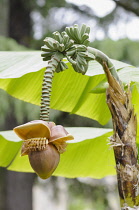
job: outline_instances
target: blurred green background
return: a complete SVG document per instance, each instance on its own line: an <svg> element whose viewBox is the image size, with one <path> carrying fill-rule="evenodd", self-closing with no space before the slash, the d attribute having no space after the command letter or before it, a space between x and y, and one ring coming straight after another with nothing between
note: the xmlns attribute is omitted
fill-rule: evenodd
<svg viewBox="0 0 139 210"><path fill-rule="evenodd" d="M91 27L91 35L90 33L91 46L96 48L104 52L111 58L126 62L139 67L139 4L138 0L127 1L121 0L91 0L87 1L57 0L30 0L26 1L22 0L0 0L0 51L14 51L39 50L43 44L43 39L47 36L51 36L52 31L62 31L67 26L85 23ZM52 210L56 209L61 210L119 210L118 196L116 184L116 177L107 177L101 180L96 180L88 178L68 179L60 177L52 177L45 181L37 178L35 174L23 173L8 171L4 168L0 168L0 210L42 210L47 209ZM35 119L39 119L39 107L24 102L17 99L13 98L0 89L0 130L9 130L18 125ZM68 113L51 110L51 120L53 120L58 124L65 126L86 126L103 127L95 121L74 115L69 115ZM108 123L107 127L111 127L111 122Z"/></svg>

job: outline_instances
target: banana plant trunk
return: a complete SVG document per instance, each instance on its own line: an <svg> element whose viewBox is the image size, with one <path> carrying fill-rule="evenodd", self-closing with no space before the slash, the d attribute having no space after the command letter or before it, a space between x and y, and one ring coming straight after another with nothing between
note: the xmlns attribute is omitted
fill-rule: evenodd
<svg viewBox="0 0 139 210"><path fill-rule="evenodd" d="M137 124L136 116L134 113L134 109L131 102L131 92L129 86L125 92L122 85L122 84L114 78L107 67L106 63L104 63L103 67L107 77L109 84L107 91L107 103L111 113L113 122L113 127L114 133L110 140L110 144L112 145L114 152L116 164L116 168L118 185L118 189L120 198L121 208L123 210L139 209L139 188L138 180L139 176L138 171L138 152L136 144Z"/></svg>

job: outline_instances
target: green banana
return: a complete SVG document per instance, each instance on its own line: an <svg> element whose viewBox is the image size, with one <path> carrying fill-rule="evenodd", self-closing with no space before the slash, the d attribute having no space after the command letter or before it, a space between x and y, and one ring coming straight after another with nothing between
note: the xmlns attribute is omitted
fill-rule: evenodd
<svg viewBox="0 0 139 210"><path fill-rule="evenodd" d="M58 50L61 52L62 52L66 49L65 48L64 44L59 44L59 46Z"/></svg>
<svg viewBox="0 0 139 210"><path fill-rule="evenodd" d="M55 42L55 39L54 39L50 37L46 37L44 40L44 42L51 41L52 43Z"/></svg>
<svg viewBox="0 0 139 210"><path fill-rule="evenodd" d="M60 63L62 71L66 69L68 69L67 65L62 61Z"/></svg>
<svg viewBox="0 0 139 210"><path fill-rule="evenodd" d="M79 56L80 55L84 57L88 60L92 59L95 60L95 56L87 51L85 52L79 52Z"/></svg>
<svg viewBox="0 0 139 210"><path fill-rule="evenodd" d="M78 69L77 65L72 64L73 69L77 72L79 73L79 69Z"/></svg>
<svg viewBox="0 0 139 210"><path fill-rule="evenodd" d="M63 44L66 45L69 41L69 37L66 33L64 36L63 34Z"/></svg>
<svg viewBox="0 0 139 210"><path fill-rule="evenodd" d="M70 38L73 39L74 39L74 37L70 30L70 27L66 27L65 30L65 31Z"/></svg>
<svg viewBox="0 0 139 210"><path fill-rule="evenodd" d="M64 61L62 61L63 66L64 64L65 69L68 69L68 67Z"/></svg>
<svg viewBox="0 0 139 210"><path fill-rule="evenodd" d="M71 39L74 39L73 33L71 31L70 27L66 27L65 30L68 35Z"/></svg>
<svg viewBox="0 0 139 210"><path fill-rule="evenodd" d="M44 57L43 58L42 57L43 61L47 61L51 59L51 55L50 57L46 57L48 58Z"/></svg>
<svg viewBox="0 0 139 210"><path fill-rule="evenodd" d="M85 68L84 66L84 70L82 72L83 76L87 71L88 67Z"/></svg>
<svg viewBox="0 0 139 210"><path fill-rule="evenodd" d="M64 31L62 32L61 33L62 37L68 34Z"/></svg>
<svg viewBox="0 0 139 210"><path fill-rule="evenodd" d="M66 56L68 61L72 64L75 65L78 63L70 57L68 56Z"/></svg>
<svg viewBox="0 0 139 210"><path fill-rule="evenodd" d="M85 32L85 33L89 34L90 32L90 28L91 27L87 26Z"/></svg>
<svg viewBox="0 0 139 210"><path fill-rule="evenodd" d="M91 53L87 52L88 56L88 58L96 60L95 59L97 58Z"/></svg>
<svg viewBox="0 0 139 210"><path fill-rule="evenodd" d="M56 42L53 42L53 48L56 50L58 50L60 45L58 41L54 41Z"/></svg>
<svg viewBox="0 0 139 210"><path fill-rule="evenodd" d="M58 73L68 68L66 64L65 64L62 60L58 65L56 69L57 74Z"/></svg>
<svg viewBox="0 0 139 210"><path fill-rule="evenodd" d="M85 40L89 38L89 36L86 32L82 37L82 41L81 39L82 43L85 41Z"/></svg>
<svg viewBox="0 0 139 210"><path fill-rule="evenodd" d="M87 49L87 47L83 45L78 45L77 47L77 51L79 52L82 51L80 52L85 52Z"/></svg>
<svg viewBox="0 0 139 210"><path fill-rule="evenodd" d="M41 50L45 52L52 52L52 50L45 45L41 47Z"/></svg>
<svg viewBox="0 0 139 210"><path fill-rule="evenodd" d="M79 64L79 62L77 62L77 68L78 68L80 73L83 73L85 70L83 65Z"/></svg>
<svg viewBox="0 0 139 210"><path fill-rule="evenodd" d="M60 63L58 63L57 68L54 70L58 73L61 71L61 67Z"/></svg>
<svg viewBox="0 0 139 210"><path fill-rule="evenodd" d="M47 61L51 60L52 56L53 56L53 52L47 52L49 53L46 52L44 53L41 54L41 55L43 59L43 61Z"/></svg>
<svg viewBox="0 0 139 210"><path fill-rule="evenodd" d="M82 65L87 65L87 62L85 58L77 54L77 59L76 57L77 61L78 62Z"/></svg>
<svg viewBox="0 0 139 210"><path fill-rule="evenodd" d="M46 58L52 56L53 54L53 52L42 52L41 56Z"/></svg>
<svg viewBox="0 0 139 210"><path fill-rule="evenodd" d="M57 31L53 33L54 38L60 43L62 43L63 40L61 34Z"/></svg>
<svg viewBox="0 0 139 210"><path fill-rule="evenodd" d="M82 37L86 31L87 26L84 24L81 26L80 33Z"/></svg>
<svg viewBox="0 0 139 210"><path fill-rule="evenodd" d="M46 46L52 50L54 50L53 44L55 41L55 40L51 38L47 38L45 41Z"/></svg>
<svg viewBox="0 0 139 210"><path fill-rule="evenodd" d="M85 46L89 46L90 42L89 39L85 39L87 40L83 41L82 45L83 43Z"/></svg>
<svg viewBox="0 0 139 210"><path fill-rule="evenodd" d="M72 27L66 27L66 29L65 29L70 38L74 40L74 41L78 43L78 39L75 37L74 28Z"/></svg>
<svg viewBox="0 0 139 210"><path fill-rule="evenodd" d="M76 38L74 28L72 27L69 28L70 32L71 36L72 36L74 41L78 43L78 39Z"/></svg>
<svg viewBox="0 0 139 210"><path fill-rule="evenodd" d="M74 25L73 29L74 33L74 36L76 37L76 41L77 39L79 44L80 44L81 40L80 32L78 26L79 25Z"/></svg>
<svg viewBox="0 0 139 210"><path fill-rule="evenodd" d="M68 56L72 56L76 53L76 49L75 48L71 48L71 49L66 52L66 53Z"/></svg>
<svg viewBox="0 0 139 210"><path fill-rule="evenodd" d="M70 39L69 42L66 43L65 48L66 49L68 49L72 47L74 43L74 41Z"/></svg>

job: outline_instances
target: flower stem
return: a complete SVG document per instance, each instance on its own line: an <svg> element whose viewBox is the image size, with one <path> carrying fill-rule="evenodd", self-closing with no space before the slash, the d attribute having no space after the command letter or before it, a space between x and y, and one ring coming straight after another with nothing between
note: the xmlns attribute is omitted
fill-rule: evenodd
<svg viewBox="0 0 139 210"><path fill-rule="evenodd" d="M45 121L47 122L49 121L50 107L50 100L52 84L52 80L54 75L54 73L59 63L63 58L63 56L62 54L57 52L58 53L56 53L50 58L52 59L48 61L48 66L47 66L45 71L44 74L43 82L42 87L42 95L41 100L40 115L40 119Z"/></svg>
<svg viewBox="0 0 139 210"><path fill-rule="evenodd" d="M120 82L120 80L116 71L115 68L110 60L110 58L102 52L96 49L91 47L87 47L88 52L94 55L95 56L95 60L101 64L105 72L104 62L106 62L107 65L111 73L118 82Z"/></svg>

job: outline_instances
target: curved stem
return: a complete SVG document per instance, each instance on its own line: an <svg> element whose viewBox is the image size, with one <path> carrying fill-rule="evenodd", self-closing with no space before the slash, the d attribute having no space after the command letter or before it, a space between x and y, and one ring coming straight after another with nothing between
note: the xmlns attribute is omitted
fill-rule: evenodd
<svg viewBox="0 0 139 210"><path fill-rule="evenodd" d="M40 110L40 119L46 121L46 122L49 121L50 105L50 101L51 91L52 81L54 74L55 71L59 63L63 58L63 55L60 53L56 53L52 56L51 60L48 61L48 65L45 71L43 80L42 89L41 105Z"/></svg>
<svg viewBox="0 0 139 210"><path fill-rule="evenodd" d="M111 73L119 83L121 83L117 73L115 69L115 68L110 60L110 58L102 52L96 49L91 47L87 47L88 52L94 55L95 56L95 60L101 64L105 72L104 62L106 62L107 65ZM106 75L107 77L107 74Z"/></svg>
<svg viewBox="0 0 139 210"><path fill-rule="evenodd" d="M139 195L138 188L139 184L138 177L139 172L138 171L138 152L136 144L136 135L137 125L136 116L134 112L134 109L132 105L130 87L126 93L124 90L122 84L112 63L108 57L105 54L98 50L90 47L88 47L88 52L94 55L96 61L102 65L108 81L109 85L107 89L107 103L112 116L113 125L113 129L114 133L110 140L111 144L113 147L115 157L116 167L118 186L119 195L120 197L121 209L125 210L128 209L138 209L139 205Z"/></svg>

